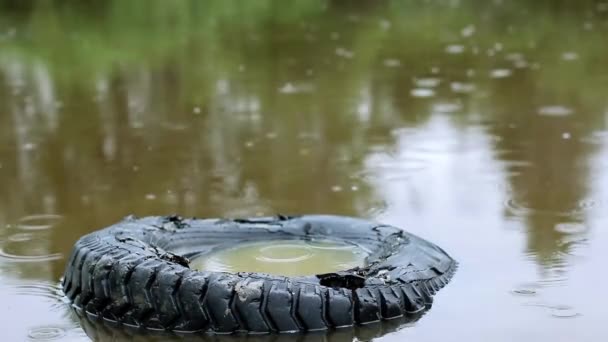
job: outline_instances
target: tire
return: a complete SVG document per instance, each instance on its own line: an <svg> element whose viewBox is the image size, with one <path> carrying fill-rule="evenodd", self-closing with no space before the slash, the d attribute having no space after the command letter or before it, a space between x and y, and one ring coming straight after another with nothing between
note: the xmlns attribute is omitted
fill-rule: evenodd
<svg viewBox="0 0 608 342"><path fill-rule="evenodd" d="M426 310L432 303L432 296L448 283L457 267L457 262L437 246L398 228L356 218L325 215L289 216L243 219L183 219L177 216L136 218L129 217L114 225L84 236L77 241L67 264L62 282L63 290L75 309L92 320L100 319L130 327L179 332L245 333L303 332L361 325L401 317ZM287 277L256 273L228 273L191 270L188 265L190 257L218 250L242 241L258 241L321 238L346 241L367 250L366 266L343 271L312 276Z"/></svg>

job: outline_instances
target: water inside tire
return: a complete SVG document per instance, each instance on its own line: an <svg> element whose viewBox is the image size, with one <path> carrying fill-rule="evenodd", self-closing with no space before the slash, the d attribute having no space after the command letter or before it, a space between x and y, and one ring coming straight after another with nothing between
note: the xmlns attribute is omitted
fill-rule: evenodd
<svg viewBox="0 0 608 342"><path fill-rule="evenodd" d="M278 240L270 241L241 243L236 246L198 257L191 262L190 267L194 269L211 271L228 272L257 272L289 276L299 276L333 272L363 265L367 253L359 247L349 244L328 240Z"/></svg>

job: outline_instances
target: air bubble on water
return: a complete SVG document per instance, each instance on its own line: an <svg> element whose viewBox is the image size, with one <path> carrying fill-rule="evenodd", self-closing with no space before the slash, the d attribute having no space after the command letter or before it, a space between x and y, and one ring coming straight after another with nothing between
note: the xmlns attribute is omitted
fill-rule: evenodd
<svg viewBox="0 0 608 342"><path fill-rule="evenodd" d="M490 75L490 77L495 78L505 78L511 76L512 72L510 69L502 68L504 69L497 69L491 70Z"/></svg>
<svg viewBox="0 0 608 342"><path fill-rule="evenodd" d="M564 52L562 55L562 59L566 61L573 61L578 59L579 57L577 53L575 52Z"/></svg>
<svg viewBox="0 0 608 342"><path fill-rule="evenodd" d="M201 112L201 108L199 107L194 107L193 109L193 113L196 114L200 114Z"/></svg>
<svg viewBox="0 0 608 342"><path fill-rule="evenodd" d="M401 66L401 62L397 59L385 59L383 63L386 67L392 67L390 68L397 67Z"/></svg>
<svg viewBox="0 0 608 342"><path fill-rule="evenodd" d="M557 117L562 117L571 115L573 112L573 110L567 107L559 105L551 105L547 106L544 106L538 109L538 115Z"/></svg>
<svg viewBox="0 0 608 342"><path fill-rule="evenodd" d="M275 139L277 137L277 133L273 132L269 132L266 134L266 138L269 139Z"/></svg>
<svg viewBox="0 0 608 342"><path fill-rule="evenodd" d="M562 138L566 140L570 139L571 138L571 134L569 132L565 132L562 134Z"/></svg>
<svg viewBox="0 0 608 342"><path fill-rule="evenodd" d="M335 185L331 187L331 191L334 192L340 192L344 189L342 187L338 185Z"/></svg>
<svg viewBox="0 0 608 342"><path fill-rule="evenodd" d="M340 38L340 34L337 32L332 32L330 35L330 39L333 40L338 40Z"/></svg>
<svg viewBox="0 0 608 342"><path fill-rule="evenodd" d="M461 30L461 35L464 37L468 37L472 36L475 32L475 26L471 24L465 27Z"/></svg>
<svg viewBox="0 0 608 342"><path fill-rule="evenodd" d="M250 148L251 148L256 144L252 141L248 141L244 143L245 147Z"/></svg>
<svg viewBox="0 0 608 342"><path fill-rule="evenodd" d="M360 188L356 185L352 185L351 187L351 191L358 191L359 189Z"/></svg>
<svg viewBox="0 0 608 342"><path fill-rule="evenodd" d="M150 193L151 194L146 194L145 197L146 200L154 200L158 197L154 194Z"/></svg>
<svg viewBox="0 0 608 342"><path fill-rule="evenodd" d="M438 67L432 67L431 69L431 73L434 74L438 74L440 72L440 68Z"/></svg>
<svg viewBox="0 0 608 342"><path fill-rule="evenodd" d="M470 77L468 78L474 77L476 73L474 69L468 69L466 72L467 77Z"/></svg>
<svg viewBox="0 0 608 342"><path fill-rule="evenodd" d="M503 44L498 42L494 44L494 50L498 52L502 51L503 49Z"/></svg>
<svg viewBox="0 0 608 342"><path fill-rule="evenodd" d="M354 52L346 49L342 47L338 47L335 51L335 54L341 57L348 59L350 59L354 57Z"/></svg>
<svg viewBox="0 0 608 342"><path fill-rule="evenodd" d="M465 46L456 44L451 44L453 45L449 45L445 48L445 52L449 54L460 54L464 52L465 50Z"/></svg>
<svg viewBox="0 0 608 342"><path fill-rule="evenodd" d="M426 98L431 97L435 95L435 91L433 89L423 88L415 88L410 91L411 96L416 97L422 98Z"/></svg>

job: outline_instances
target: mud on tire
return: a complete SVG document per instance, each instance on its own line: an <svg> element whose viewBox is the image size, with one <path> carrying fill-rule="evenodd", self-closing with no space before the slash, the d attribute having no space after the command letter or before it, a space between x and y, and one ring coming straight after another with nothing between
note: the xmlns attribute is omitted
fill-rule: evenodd
<svg viewBox="0 0 608 342"><path fill-rule="evenodd" d="M458 263L436 245L395 227L361 219L341 216L317 215L288 217L279 215L275 217L243 219L185 219L175 216L135 218L131 216L112 226L84 236L77 241L68 262L62 282L64 292L76 310L88 317L133 327L182 332L249 333L304 332L366 324L400 317L425 310L432 302L432 296L448 283L456 269ZM258 241L327 238L355 244L369 252L365 266L333 273L296 277L286 277L257 273L229 273L198 271L189 268L189 258L221 249L242 241Z"/></svg>

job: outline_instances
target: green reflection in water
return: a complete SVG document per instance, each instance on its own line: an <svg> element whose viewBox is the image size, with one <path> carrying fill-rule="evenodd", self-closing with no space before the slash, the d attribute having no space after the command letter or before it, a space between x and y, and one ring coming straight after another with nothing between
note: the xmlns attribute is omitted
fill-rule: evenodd
<svg viewBox="0 0 608 342"><path fill-rule="evenodd" d="M364 265L366 254L356 246L337 242L330 240L317 240L313 241L295 240L278 240L280 241L245 243L207 255L192 260L191 268L201 270L225 272L257 272L289 276L311 275L338 271Z"/></svg>

